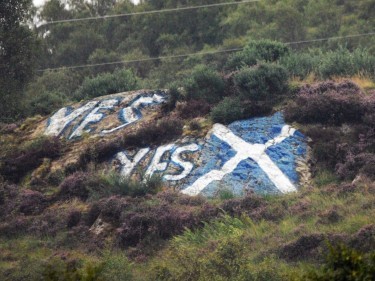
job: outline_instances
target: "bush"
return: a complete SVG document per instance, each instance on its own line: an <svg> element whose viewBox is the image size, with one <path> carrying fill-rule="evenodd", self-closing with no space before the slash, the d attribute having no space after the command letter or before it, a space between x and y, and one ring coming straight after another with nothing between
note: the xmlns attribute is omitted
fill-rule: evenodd
<svg viewBox="0 0 375 281"><path fill-rule="evenodd" d="M286 94L287 90L287 80L288 78L286 70L282 67L278 65L272 64L262 64L258 66L250 68L245 68L241 70L236 74L234 78L235 84L240 93L242 97L247 98L254 101L267 101L276 100L279 95Z"/></svg>
<svg viewBox="0 0 375 281"><path fill-rule="evenodd" d="M148 178L143 178L139 180L133 180L135 179L121 177L118 173L113 172L108 174L101 176L100 180L100 184L104 187L105 193L110 194L135 197L141 197L147 194L155 194L161 190L162 184L162 177L154 175Z"/></svg>
<svg viewBox="0 0 375 281"><path fill-rule="evenodd" d="M225 211L228 215L233 216L240 216L243 214L250 214L255 210L260 208L264 208L266 205L266 201L262 198L256 195L250 193L245 196L246 197L240 198L234 198L229 200L225 200L220 206L221 209Z"/></svg>
<svg viewBox="0 0 375 281"><path fill-rule="evenodd" d="M17 150L11 152L1 160L0 165L0 174L6 179L15 182L19 182L25 174L36 168L42 164L44 158L48 158L53 159L60 156L63 146L60 140L56 137L49 138L45 137L40 137L29 142L23 147L18 148Z"/></svg>
<svg viewBox="0 0 375 281"><path fill-rule="evenodd" d="M228 71L233 71L238 70L244 67L248 67L253 66L257 64L257 59L255 54L250 51L243 50L243 51L238 52L230 56L226 64L225 65L225 69Z"/></svg>
<svg viewBox="0 0 375 281"><path fill-rule="evenodd" d="M230 70L234 70L239 69L245 66L252 66L257 64L257 61L274 62L278 60L289 53L289 49L284 43L268 40L260 40L258 41L250 41L247 45L242 51L235 54L230 57L226 65L226 69Z"/></svg>
<svg viewBox="0 0 375 281"><path fill-rule="evenodd" d="M361 174L366 176L371 179L375 179L375 153L362 153L355 155L351 153L348 153L345 160L341 163L338 163L335 168L337 175L342 179L351 179L351 180L355 178L357 174Z"/></svg>
<svg viewBox="0 0 375 281"><path fill-rule="evenodd" d="M77 172L67 177L60 185L58 193L57 194L58 198L63 200L70 199L76 197L82 200L86 200L89 196L90 192L90 185L95 185L95 180L93 175L89 173Z"/></svg>
<svg viewBox="0 0 375 281"><path fill-rule="evenodd" d="M122 92L136 89L137 85L137 79L135 75L129 70L123 69L119 69L112 73L107 73L101 74L93 78L86 78L83 82L79 89L75 92L75 97L77 100L94 98L100 96Z"/></svg>
<svg viewBox="0 0 375 281"><path fill-rule="evenodd" d="M212 109L211 116L212 120L216 123L216 122L226 124L228 124L236 120L242 119L244 116L244 107L242 103L240 98L226 97Z"/></svg>
<svg viewBox="0 0 375 281"><path fill-rule="evenodd" d="M27 101L27 105L26 105L28 113L28 115L32 116L38 114L43 115L47 115L58 109L62 107L69 101L64 94L62 94L59 92L43 92L38 95L34 97Z"/></svg>
<svg viewBox="0 0 375 281"><path fill-rule="evenodd" d="M165 113L171 112L171 111L175 109L177 101L179 101L182 97L182 95L176 84L171 84L173 85L170 85L168 93L169 95L169 97L166 103L163 103L162 107L162 111Z"/></svg>
<svg viewBox="0 0 375 281"><path fill-rule="evenodd" d="M123 212L120 219L122 224L118 234L117 240L120 246L125 247L130 246L134 246L143 241L156 241L159 239L169 239L174 235L182 233L187 228L193 228L202 224L202 221L205 221L217 215L217 209L209 205L202 206L204 207L184 205L184 206L158 199L153 205L146 202L140 202L136 205L134 205L132 210L127 210Z"/></svg>
<svg viewBox="0 0 375 281"><path fill-rule="evenodd" d="M369 53L367 49L356 48L352 53L347 49L342 47L337 50L328 52L324 54L319 65L318 72L321 77L325 79L330 78L334 76L352 76L360 73L370 75L370 77L375 78L375 57Z"/></svg>
<svg viewBox="0 0 375 281"><path fill-rule="evenodd" d="M272 104L268 102L242 100L238 97L227 97L215 106L212 110L210 115L213 122L217 122L225 124L228 124L234 121L238 120L257 116L261 116L270 113L272 110Z"/></svg>
<svg viewBox="0 0 375 281"><path fill-rule="evenodd" d="M363 102L364 96L357 85L349 81L336 84L330 81L316 84L311 86L307 85L301 88L295 101L291 102L287 108L285 116L287 121L296 121L302 123L318 123L335 125L339 125L345 122L353 123L361 121L362 117L365 112Z"/></svg>
<svg viewBox="0 0 375 281"><path fill-rule="evenodd" d="M67 220L67 227L70 228L74 227L78 225L81 219L82 213L79 211L77 210L73 210L69 212Z"/></svg>
<svg viewBox="0 0 375 281"><path fill-rule="evenodd" d="M342 280L353 281L372 280L375 275L375 252L365 255L352 249L350 249L342 245L335 247L330 246L330 251L325 264L320 268L316 269L301 277L300 280L317 281L340 281Z"/></svg>
<svg viewBox="0 0 375 281"><path fill-rule="evenodd" d="M119 245L123 247L136 246L146 251L151 251L156 246L160 244L160 239L167 239L176 234L182 233L186 227L193 228L202 225L202 221L206 221L218 215L218 209L209 203L202 197L192 197L175 192L170 191L168 192L161 192L155 195L151 195L140 197L130 197L112 196L96 202L90 208L85 221L89 226L100 216L105 222L109 222L113 225L118 228L117 235L117 241ZM146 243L154 245L153 246L142 248ZM142 252L143 256L148 252Z"/></svg>
<svg viewBox="0 0 375 281"><path fill-rule="evenodd" d="M128 146L135 147L145 147L151 145L158 145L169 142L180 136L182 133L183 123L180 119L171 117L165 117L160 120L152 122L150 122L138 129L135 133L124 136L123 144L126 148Z"/></svg>
<svg viewBox="0 0 375 281"><path fill-rule="evenodd" d="M116 137L107 141L102 140L96 142L92 145L90 145L84 149L84 151L80 154L78 164L79 167L83 167L90 162L100 163L107 160L112 157L118 152L123 149L122 144L122 137Z"/></svg>
<svg viewBox="0 0 375 281"><path fill-rule="evenodd" d="M288 54L289 54L290 50L288 46L283 43L275 41L265 39L265 40L254 41L250 41L245 48L244 51L250 53L248 52L253 52L258 60L262 60L268 62L274 62L278 60L282 57Z"/></svg>
<svg viewBox="0 0 375 281"><path fill-rule="evenodd" d="M223 97L225 85L223 80L215 70L203 65L199 65L195 67L190 77L184 81L184 88L186 92L186 96L188 100L195 99L202 99L210 103L214 103L219 101Z"/></svg>
<svg viewBox="0 0 375 281"><path fill-rule="evenodd" d="M47 206L47 201L45 197L40 192L31 190L24 190L21 195L20 205L19 210L22 213L26 215L37 215L43 212L43 211Z"/></svg>
<svg viewBox="0 0 375 281"><path fill-rule="evenodd" d="M179 103L177 106L177 112L178 116L184 119L195 118L195 117L204 116L208 114L210 112L211 108L209 104L209 103L204 100L190 100L188 101L183 103Z"/></svg>
<svg viewBox="0 0 375 281"><path fill-rule="evenodd" d="M289 77L298 77L302 79L306 78L309 74L315 71L319 63L319 58L315 55L310 52L304 53L306 52L293 52L288 55L281 58L279 63L288 71Z"/></svg>

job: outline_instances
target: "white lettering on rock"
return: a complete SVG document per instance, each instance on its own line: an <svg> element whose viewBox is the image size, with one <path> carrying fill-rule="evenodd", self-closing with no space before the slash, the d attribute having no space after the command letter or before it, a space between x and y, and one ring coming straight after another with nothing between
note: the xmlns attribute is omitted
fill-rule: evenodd
<svg viewBox="0 0 375 281"><path fill-rule="evenodd" d="M183 170L180 174L176 175L165 175L163 178L166 180L171 181L175 181L180 180L184 178L188 175L189 175L192 170L194 166L191 162L184 161L181 157L181 153L188 151L193 152L197 151L200 147L198 145L193 143L193 144L186 145L178 148L174 151L171 157L172 162L182 167L184 169Z"/></svg>
<svg viewBox="0 0 375 281"><path fill-rule="evenodd" d="M106 115L100 110L108 110L112 109L115 105L119 103L119 100L115 99L108 99L110 100L105 100L100 103L98 107L94 108L84 119L81 123L74 131L68 139L72 139L76 137L80 137L85 132L89 132L92 130L89 128L87 128L88 125L93 123L97 123L101 121L104 117Z"/></svg>
<svg viewBox="0 0 375 281"><path fill-rule="evenodd" d="M162 103L165 99L162 95L155 94L151 97L146 97L140 96L127 107L120 110L119 115L120 120L122 120L123 124L117 127L110 129L103 130L101 133L104 134L108 134L123 128L141 119L142 115L139 110L141 108L144 106L149 106L154 104L158 104Z"/></svg>
<svg viewBox="0 0 375 281"><path fill-rule="evenodd" d="M148 168L145 173L146 178L149 177L150 177L156 172L165 171L168 165L168 163L166 162L161 162L161 159L164 154L165 153L170 150L173 149L174 145L175 144L169 144L165 145L158 147L153 158L152 159L150 164Z"/></svg>
<svg viewBox="0 0 375 281"><path fill-rule="evenodd" d="M131 175L132 172L136 166L142 159L150 150L149 148L143 148L138 151L131 162L129 159L126 153L127 152L120 152L114 157L120 162L121 166L121 170L120 172L121 176L125 178Z"/></svg>
<svg viewBox="0 0 375 281"><path fill-rule="evenodd" d="M86 112L87 111L95 107L99 102L97 101L90 101L90 102L68 114L68 108L63 108L56 112L49 120L49 124L44 133L45 135L54 136L59 136L67 126L79 116Z"/></svg>

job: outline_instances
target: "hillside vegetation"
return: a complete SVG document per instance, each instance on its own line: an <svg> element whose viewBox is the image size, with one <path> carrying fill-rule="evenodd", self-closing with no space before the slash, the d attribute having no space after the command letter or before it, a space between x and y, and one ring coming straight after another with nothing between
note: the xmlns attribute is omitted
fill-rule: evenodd
<svg viewBox="0 0 375 281"><path fill-rule="evenodd" d="M373 36L302 44L284 44L290 42L369 32L374 24L373 1L311 1L307 0L271 1L189 11L82 22L56 23L31 30L19 24L29 11L26 0L11 0L20 6L1 28L1 35L5 34L1 71L12 75L1 76L0 181L0 280L373 280L375 276L375 55ZM238 199L225 188L214 197L188 196L167 188L160 178L122 178L106 164L109 157L123 148L155 146L172 142L183 135L204 136L214 123L228 124L236 120L266 115L283 110L286 120L309 138L311 179L298 192L286 195L258 195L251 192ZM59 138L33 135L40 121L53 111L78 101L141 88L168 88L169 98L148 121L128 134L121 133L101 141L85 136L75 144ZM205 1L145 1L136 6L127 1L69 1L70 10L57 0L50 0L38 15L46 21L151 10L215 2ZM122 67L117 65L35 72L36 69L107 62L232 48L245 47L238 52L139 62ZM4 55L10 43L16 46L29 46L30 55L18 52L19 65ZM76 163L51 170L52 164L72 152L77 153ZM12 30L26 33L26 37L12 37ZM10 40L16 38L27 38L22 43ZM14 75L22 69L25 76Z"/></svg>

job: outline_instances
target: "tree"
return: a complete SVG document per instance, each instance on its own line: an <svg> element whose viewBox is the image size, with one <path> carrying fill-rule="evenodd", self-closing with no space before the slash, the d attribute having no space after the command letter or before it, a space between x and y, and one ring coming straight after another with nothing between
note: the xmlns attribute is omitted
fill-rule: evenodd
<svg viewBox="0 0 375 281"><path fill-rule="evenodd" d="M26 17L31 4L31 0L8 0L0 2L0 113L0 121L10 121L19 116L20 116L19 107L19 98L25 85L31 78L33 74L37 42L36 38L32 31L26 26L22 24Z"/></svg>

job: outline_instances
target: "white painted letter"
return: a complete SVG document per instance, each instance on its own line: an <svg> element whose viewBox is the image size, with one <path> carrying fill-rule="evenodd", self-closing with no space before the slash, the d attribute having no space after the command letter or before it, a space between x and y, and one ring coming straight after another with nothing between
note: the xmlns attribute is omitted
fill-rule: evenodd
<svg viewBox="0 0 375 281"><path fill-rule="evenodd" d="M150 150L149 148L144 148L139 150L136 154L133 159L133 161L130 161L127 156L126 152L120 152L114 157L119 160L121 164L121 169L120 173L123 178L127 177L131 174L135 167Z"/></svg>
<svg viewBox="0 0 375 281"><path fill-rule="evenodd" d="M84 131L86 132L90 132L91 130L90 128L86 128L88 124L92 123L96 123L100 121L104 118L104 114L100 112L99 111L99 110L106 109L110 109L119 102L117 99L108 99L110 100L105 100L100 103L98 107L94 108L74 131L69 138L70 139L74 138L75 137L80 137Z"/></svg>
<svg viewBox="0 0 375 281"><path fill-rule="evenodd" d="M68 108L63 108L56 112L49 120L49 124L44 133L45 135L54 136L59 136L68 124L74 120L85 112L95 107L98 103L98 101L90 101L90 102L68 114Z"/></svg>
<svg viewBox="0 0 375 281"><path fill-rule="evenodd" d="M110 129L103 130L101 133L104 134L108 134L123 128L137 121L142 118L142 113L141 115L140 109L145 106L149 106L159 104L165 101L164 97L157 94L155 94L151 97L145 97L141 95L138 96L128 107L121 109L120 113L119 114L119 119L124 123L117 127Z"/></svg>
<svg viewBox="0 0 375 281"><path fill-rule="evenodd" d="M181 160L180 154L186 151L190 151L193 152L198 150L199 146L196 144L190 144L185 146L177 148L173 153L171 157L172 162L173 162L182 167L183 169L182 173L177 175L165 175L163 178L168 181L175 180L175 181L180 180L184 178L191 172L193 168L193 164L189 162L187 162L182 159Z"/></svg>
<svg viewBox="0 0 375 281"><path fill-rule="evenodd" d="M161 159L165 152L166 152L172 149L176 145L172 144L168 144L168 145L161 146L158 148L157 149L153 158L145 174L146 178L151 177L155 171L165 171L168 165L168 163L164 162L160 162Z"/></svg>

